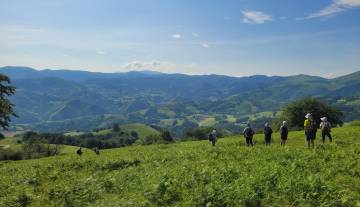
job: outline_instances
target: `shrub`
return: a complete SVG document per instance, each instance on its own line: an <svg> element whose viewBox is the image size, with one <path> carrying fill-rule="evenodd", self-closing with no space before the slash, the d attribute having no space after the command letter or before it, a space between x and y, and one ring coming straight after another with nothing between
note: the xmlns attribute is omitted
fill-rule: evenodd
<svg viewBox="0 0 360 207"><path fill-rule="evenodd" d="M161 133L161 138L165 143L169 143L174 141L174 140L170 132L171 131L166 130Z"/></svg>
<svg viewBox="0 0 360 207"><path fill-rule="evenodd" d="M23 158L23 152L18 150L18 151L10 149L4 149L0 150L0 161L3 160L22 160Z"/></svg>
<svg viewBox="0 0 360 207"><path fill-rule="evenodd" d="M352 126L360 126L360 120L355 120L351 122L347 125Z"/></svg>
<svg viewBox="0 0 360 207"><path fill-rule="evenodd" d="M161 143L161 137L159 135L153 134L151 135L149 135L144 138L138 140L137 143L143 145L148 145L157 143Z"/></svg>

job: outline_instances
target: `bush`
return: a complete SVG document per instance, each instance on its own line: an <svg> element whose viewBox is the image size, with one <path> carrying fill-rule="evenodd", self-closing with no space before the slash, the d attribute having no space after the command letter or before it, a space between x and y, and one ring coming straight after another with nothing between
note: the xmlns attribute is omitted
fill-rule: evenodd
<svg viewBox="0 0 360 207"><path fill-rule="evenodd" d="M174 140L170 132L171 131L166 130L161 133L161 137L162 141L166 142L164 143L169 143L174 141Z"/></svg>
<svg viewBox="0 0 360 207"><path fill-rule="evenodd" d="M161 137L159 135L153 134L151 135L149 135L142 139L140 139L136 142L139 144L144 145L148 145L152 144L161 143Z"/></svg>
<svg viewBox="0 0 360 207"><path fill-rule="evenodd" d="M347 125L352 126L360 126L360 120L355 120L351 122Z"/></svg>
<svg viewBox="0 0 360 207"><path fill-rule="evenodd" d="M0 150L0 161L3 160L22 160L23 158L23 152L21 151L17 151L10 149L4 149Z"/></svg>

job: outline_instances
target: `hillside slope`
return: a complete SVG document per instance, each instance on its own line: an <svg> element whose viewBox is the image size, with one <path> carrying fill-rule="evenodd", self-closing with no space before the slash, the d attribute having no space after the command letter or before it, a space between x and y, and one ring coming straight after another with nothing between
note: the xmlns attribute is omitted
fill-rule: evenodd
<svg viewBox="0 0 360 207"><path fill-rule="evenodd" d="M264 147L262 135L255 135L255 147L249 148L244 145L244 139L240 137L220 139L216 147L211 147L207 141L187 142L166 145L138 146L107 150L102 151L99 156L89 152L80 157L74 154L36 160L9 162L0 162L0 206L15 206L28 204L30 206L217 206L356 206L360 203L360 127L346 127L333 129L334 143L322 146L317 137L315 149L308 149L304 147L303 132L291 132L287 147L280 147L278 143L278 137L276 133L274 144L269 147Z"/></svg>
<svg viewBox="0 0 360 207"><path fill-rule="evenodd" d="M149 126L142 124L138 123L135 123L131 124L127 124L119 126L121 130L130 134L131 132L135 132L138 134L139 138L144 138L147 136L151 135L155 135L160 134L157 130ZM111 129L104 129L106 130L101 130L95 133L96 134L108 134L113 132L113 130Z"/></svg>

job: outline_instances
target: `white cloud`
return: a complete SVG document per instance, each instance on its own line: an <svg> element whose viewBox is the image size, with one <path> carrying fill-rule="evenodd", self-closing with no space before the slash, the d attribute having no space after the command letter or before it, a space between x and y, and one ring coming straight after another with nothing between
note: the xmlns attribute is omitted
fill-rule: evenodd
<svg viewBox="0 0 360 207"><path fill-rule="evenodd" d="M324 17L328 17L333 15L355 7L359 7L360 5L360 0L333 0L333 2L329 5L322 9L303 18L297 18L298 20L307 19L317 18Z"/></svg>
<svg viewBox="0 0 360 207"><path fill-rule="evenodd" d="M272 16L267 14L260 11L254 11L248 10L246 11L242 11L243 17L243 21L244 23L253 24L262 24L266 22L266 21L270 21L272 20Z"/></svg>
<svg viewBox="0 0 360 207"><path fill-rule="evenodd" d="M176 39L180 39L181 37L181 35L179 34L174 34L173 33L172 38Z"/></svg>
<svg viewBox="0 0 360 207"><path fill-rule="evenodd" d="M327 78L332 79L330 78L335 78L336 76L336 74L332 72L331 72L324 74L324 77Z"/></svg>
<svg viewBox="0 0 360 207"><path fill-rule="evenodd" d="M192 33L192 36L194 37L198 37L201 36L197 33Z"/></svg>
<svg viewBox="0 0 360 207"><path fill-rule="evenodd" d="M95 52L99 55L106 55L109 53L107 51L99 50Z"/></svg>
<svg viewBox="0 0 360 207"><path fill-rule="evenodd" d="M154 61L136 61L130 62L128 63L123 66L124 69L133 70L138 70L151 69L155 69L164 64L165 63L161 63L163 62L152 60Z"/></svg>
<svg viewBox="0 0 360 207"><path fill-rule="evenodd" d="M204 48L209 48L209 45L207 43L203 43L200 45Z"/></svg>
<svg viewBox="0 0 360 207"><path fill-rule="evenodd" d="M123 71L136 70L152 70L165 73L175 73L194 74L201 74L203 67L198 66L196 63L185 64L173 63L175 62L161 61L156 60L148 61L136 61L130 62L122 66Z"/></svg>

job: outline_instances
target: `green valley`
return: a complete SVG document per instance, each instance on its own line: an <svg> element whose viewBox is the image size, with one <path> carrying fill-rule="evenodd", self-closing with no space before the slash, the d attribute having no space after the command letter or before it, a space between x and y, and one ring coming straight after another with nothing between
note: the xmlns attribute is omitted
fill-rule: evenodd
<svg viewBox="0 0 360 207"><path fill-rule="evenodd" d="M238 133L245 123L250 121L261 125L265 122L270 122L281 108L289 102L308 96L316 97L341 109L344 114L344 121L351 121L360 116L360 84L360 71L346 76L330 79L315 76L301 75L284 77L276 76L267 76L233 77L217 75L197 75L169 74L144 71L135 71L124 73L97 73L82 71L60 70L36 70L24 67L2 67L0 72L9 76L17 90L11 100L16 105L15 109L19 117L13 120L14 124L19 127L45 132L57 132L61 133L75 131L89 132L98 128L108 128L116 123L121 125L126 124L139 123L169 130L177 138L183 138L187 129L203 126L221 128L230 133Z"/></svg>

